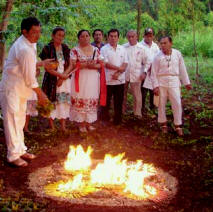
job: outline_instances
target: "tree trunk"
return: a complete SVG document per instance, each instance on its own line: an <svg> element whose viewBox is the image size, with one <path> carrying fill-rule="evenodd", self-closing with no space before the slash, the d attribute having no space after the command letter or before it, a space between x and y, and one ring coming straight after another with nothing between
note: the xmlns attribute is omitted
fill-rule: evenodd
<svg viewBox="0 0 213 212"><path fill-rule="evenodd" d="M142 0L137 0L137 12L138 10L137 19L137 28L138 42L140 39L140 33L141 23L141 19L142 5Z"/></svg>
<svg viewBox="0 0 213 212"><path fill-rule="evenodd" d="M7 0L6 3L5 9L4 9L3 13L2 22L0 24L0 73L3 69L4 62L5 56L5 40L4 33L7 29L8 22L11 10L12 10L13 2L13 0Z"/></svg>
<svg viewBox="0 0 213 212"><path fill-rule="evenodd" d="M194 6L194 0L191 0L192 8L192 23L193 39L193 43L194 51L196 62L196 80L198 83L199 79L199 69L198 56L197 52L196 39L196 34L195 21Z"/></svg>

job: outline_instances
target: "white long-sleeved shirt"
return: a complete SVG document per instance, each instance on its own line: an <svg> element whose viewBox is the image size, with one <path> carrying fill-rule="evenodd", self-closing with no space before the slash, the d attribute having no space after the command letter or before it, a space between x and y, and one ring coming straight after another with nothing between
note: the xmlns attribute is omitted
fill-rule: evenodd
<svg viewBox="0 0 213 212"><path fill-rule="evenodd" d="M36 88L39 86L37 81L36 74L36 61L37 63L36 54L36 45L37 44L29 42L23 35L16 40L10 49L7 60L6 61L4 66L2 79L1 82L1 89L4 90L8 90L14 92L14 94L18 96L19 97L25 98L29 98L32 94L32 88Z"/></svg>
<svg viewBox="0 0 213 212"><path fill-rule="evenodd" d="M153 84L153 88L160 87L158 86L165 87L179 87L181 86L181 82L185 85L190 84L190 82L184 61L181 52L175 49L172 49L172 52L170 56L165 55L162 51L159 52L154 59L153 64L152 62L151 79Z"/></svg>
<svg viewBox="0 0 213 212"><path fill-rule="evenodd" d="M149 69L151 64L151 60L149 57L149 52L143 47L137 43L136 45L130 45L130 43L127 43L123 45L127 52L128 60L128 65L126 69L126 81L135 82L141 82L141 80L140 78L143 72L147 73L148 69Z"/></svg>
<svg viewBox="0 0 213 212"><path fill-rule="evenodd" d="M120 66L124 63L128 63L127 53L124 47L118 44L115 50L110 44L107 44L101 48L101 54L104 58L104 62L106 63L110 63L111 64L119 67ZM115 85L124 84L125 82L125 72L121 73L118 78L118 80L116 80L112 79L112 75L116 72L113 70L105 68L106 80L106 84L109 85Z"/></svg>
<svg viewBox="0 0 213 212"><path fill-rule="evenodd" d="M150 56L151 61L153 61L155 56L159 53L160 50L158 46L155 42L152 41L152 42L151 46L148 45L144 40L144 38L139 44L143 46L145 48L146 48L149 53L149 58ZM150 77L150 73L148 73L144 82L143 87L150 89L153 89L152 83Z"/></svg>

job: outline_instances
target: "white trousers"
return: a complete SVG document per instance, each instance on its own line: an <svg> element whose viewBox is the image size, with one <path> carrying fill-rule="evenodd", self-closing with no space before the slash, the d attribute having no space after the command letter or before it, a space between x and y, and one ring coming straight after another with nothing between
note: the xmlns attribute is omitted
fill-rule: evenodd
<svg viewBox="0 0 213 212"><path fill-rule="evenodd" d="M182 109L181 100L180 87L159 87L160 89L159 101L158 114L158 121L159 123L163 123L167 122L166 114L165 109L166 111L166 107L167 99L169 99L171 103L174 119L174 124L177 125L181 125L182 123Z"/></svg>
<svg viewBox="0 0 213 212"><path fill-rule="evenodd" d="M133 109L134 115L141 116L142 116L141 112L142 104L142 99L141 86L141 82L137 82L131 83L130 81L130 86L131 92L133 96L134 102Z"/></svg>
<svg viewBox="0 0 213 212"><path fill-rule="evenodd" d="M22 155L26 153L27 148L24 143L24 134L23 130L25 123L26 117L26 113L27 99L19 98L15 98L19 100L13 103L15 104L15 103L19 104L17 106L18 110L12 110L10 106L11 100L5 92L1 92L0 94L1 106L3 117L4 130L7 148L7 158L9 162L11 162L17 159Z"/></svg>
<svg viewBox="0 0 213 212"><path fill-rule="evenodd" d="M142 116L141 111L142 105L142 101L141 86L141 82L126 82L125 86L124 97L123 107L126 108L127 98L128 87L130 83L131 94L133 95L133 101L134 101L133 105L133 109L134 115L138 116Z"/></svg>

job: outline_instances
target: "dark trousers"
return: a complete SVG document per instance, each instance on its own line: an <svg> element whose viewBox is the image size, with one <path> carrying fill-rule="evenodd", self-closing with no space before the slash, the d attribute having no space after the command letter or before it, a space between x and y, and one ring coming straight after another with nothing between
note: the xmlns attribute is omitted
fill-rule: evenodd
<svg viewBox="0 0 213 212"><path fill-rule="evenodd" d="M146 98L148 91L149 93L149 107L151 110L154 109L154 102L153 104L154 100L154 94L153 90L149 89L143 87L143 85L141 86L142 100L142 111L146 110L145 109Z"/></svg>
<svg viewBox="0 0 213 212"><path fill-rule="evenodd" d="M111 100L113 96L114 110L114 115L113 120L114 124L120 124L122 120L122 108L124 92L124 84L119 84L121 85L107 85L107 103L105 107L102 107L101 112L102 113L101 118L102 120L107 121L110 119L109 114L110 107L111 105Z"/></svg>

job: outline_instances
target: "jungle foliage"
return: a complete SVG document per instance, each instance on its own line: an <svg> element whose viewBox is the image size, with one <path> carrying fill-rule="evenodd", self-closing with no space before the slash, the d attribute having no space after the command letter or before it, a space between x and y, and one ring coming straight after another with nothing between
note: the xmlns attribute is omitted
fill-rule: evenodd
<svg viewBox="0 0 213 212"><path fill-rule="evenodd" d="M11 13L7 29L4 33L4 43L5 41L8 47L20 34L20 24L23 17L32 16L38 17L42 24L42 36L38 44L39 49L50 40L51 31L54 27L59 25L64 27L67 32L66 41L71 47L75 45L77 41L76 35L79 30L84 28L91 31L97 28L103 29L105 33L111 28L118 28L121 33L121 37L120 42L123 44L126 32L130 29L136 29L137 9L137 0L95 0L49 0L45 1L33 0L16 0L13 4L13 9ZM156 38L166 34L172 35L175 39L175 47L183 51L184 55L193 56L192 27L193 19L195 22L196 36L196 40L198 44L198 55L206 57L213 57L213 46L210 37L213 32L213 0L142 0L141 31L141 35L146 27L153 27L156 33ZM1 11L3 10L7 0L3 0L0 4ZM0 16L1 21L3 12Z"/></svg>

